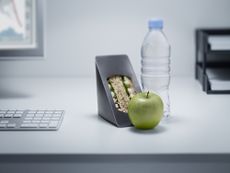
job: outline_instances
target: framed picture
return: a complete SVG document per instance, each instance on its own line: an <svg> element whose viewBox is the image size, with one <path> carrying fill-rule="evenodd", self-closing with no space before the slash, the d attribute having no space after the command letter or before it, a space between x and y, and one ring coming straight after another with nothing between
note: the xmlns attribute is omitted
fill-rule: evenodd
<svg viewBox="0 0 230 173"><path fill-rule="evenodd" d="M0 57L13 57L34 56L43 56L43 0L0 0Z"/></svg>

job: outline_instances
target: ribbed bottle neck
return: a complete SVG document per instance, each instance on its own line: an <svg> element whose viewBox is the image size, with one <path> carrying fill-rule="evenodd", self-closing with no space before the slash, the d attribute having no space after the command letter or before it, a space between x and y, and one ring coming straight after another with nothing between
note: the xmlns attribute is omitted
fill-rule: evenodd
<svg viewBox="0 0 230 173"><path fill-rule="evenodd" d="M163 29L161 28L149 28L149 31L161 31L162 33Z"/></svg>

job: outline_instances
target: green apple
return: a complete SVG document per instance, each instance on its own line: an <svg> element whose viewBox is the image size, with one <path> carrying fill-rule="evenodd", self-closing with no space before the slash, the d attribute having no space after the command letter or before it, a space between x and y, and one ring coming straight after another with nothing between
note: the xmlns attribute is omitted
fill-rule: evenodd
<svg viewBox="0 0 230 173"><path fill-rule="evenodd" d="M142 92L137 94L129 101L128 108L128 115L131 122L136 128L141 129L151 129L157 126L161 119L163 115L163 103L161 98L157 95L151 92Z"/></svg>

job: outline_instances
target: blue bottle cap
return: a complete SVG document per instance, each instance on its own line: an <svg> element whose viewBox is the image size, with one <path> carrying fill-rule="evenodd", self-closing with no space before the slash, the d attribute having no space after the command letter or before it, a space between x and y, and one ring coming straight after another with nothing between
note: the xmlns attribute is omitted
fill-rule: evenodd
<svg viewBox="0 0 230 173"><path fill-rule="evenodd" d="M150 19L148 23L149 29L162 29L163 27L163 20L161 19Z"/></svg>

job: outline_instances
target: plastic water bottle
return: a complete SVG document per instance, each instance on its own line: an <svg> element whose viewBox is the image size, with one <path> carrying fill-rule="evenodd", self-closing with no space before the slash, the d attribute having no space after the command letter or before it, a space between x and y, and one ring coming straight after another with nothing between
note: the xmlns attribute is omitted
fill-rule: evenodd
<svg viewBox="0 0 230 173"><path fill-rule="evenodd" d="M170 114L170 104L169 95L170 73L170 45L164 33L163 32L163 21L160 19L151 19L148 24L149 28L149 32L147 34L143 42L141 50L141 58L142 56L141 65L141 79L142 87L144 91L150 91L154 92L159 95L162 99L164 104L164 116L168 117Z"/></svg>

